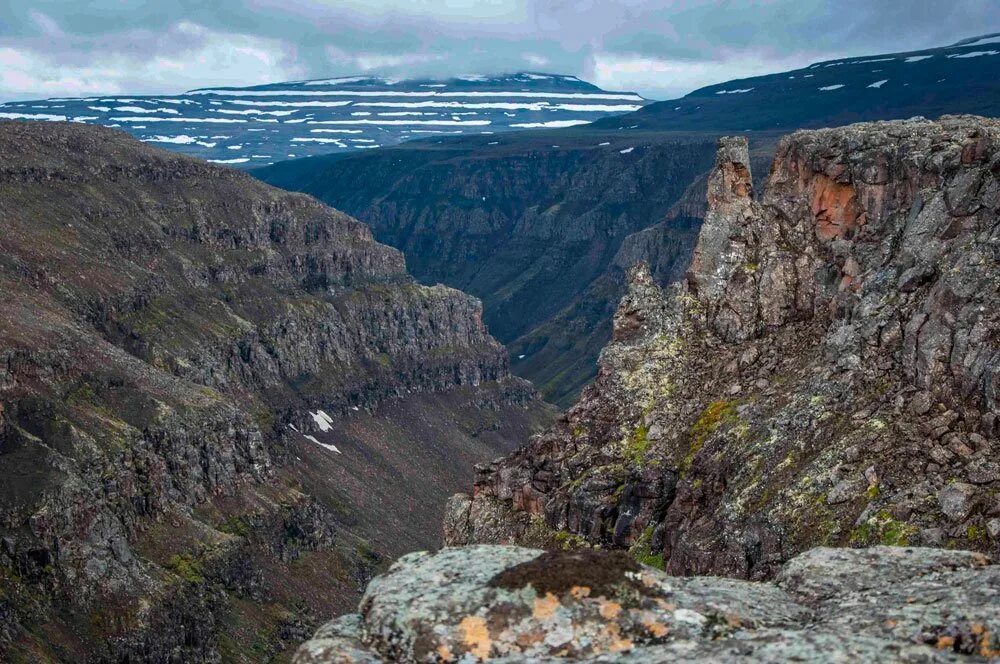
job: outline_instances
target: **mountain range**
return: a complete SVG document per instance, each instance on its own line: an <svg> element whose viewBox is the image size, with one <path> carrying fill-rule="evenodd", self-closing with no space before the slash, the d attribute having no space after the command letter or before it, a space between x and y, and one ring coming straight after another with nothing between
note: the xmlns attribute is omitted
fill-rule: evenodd
<svg viewBox="0 0 1000 664"><path fill-rule="evenodd" d="M595 128L614 128L626 130L690 131L694 130L729 131L793 130L798 128L836 126L854 122L923 116L933 118L946 113L969 113L991 116L1000 112L1000 82L995 75L1000 62L1000 33L962 40L950 46L900 53L868 55L815 63L805 68L750 78L732 80L701 88L679 99L654 103L624 119L607 119L597 123Z"/></svg>
<svg viewBox="0 0 1000 664"><path fill-rule="evenodd" d="M524 72L506 75L435 79L392 79L362 76L288 82L239 88L231 87L193 90L182 94L153 96L117 95L10 102L0 105L0 118L82 122L123 129L140 139L218 163L249 167L311 155L368 150L421 137L468 134L487 135L524 129L566 127L586 123L605 116L634 111L649 102L635 93L608 92L572 76Z"/></svg>

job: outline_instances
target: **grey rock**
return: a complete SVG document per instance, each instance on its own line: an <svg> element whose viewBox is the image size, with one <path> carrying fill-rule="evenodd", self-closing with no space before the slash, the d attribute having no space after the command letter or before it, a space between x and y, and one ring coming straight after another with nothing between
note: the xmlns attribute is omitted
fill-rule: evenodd
<svg viewBox="0 0 1000 664"><path fill-rule="evenodd" d="M950 483L938 492L938 503L942 512L951 520L957 522L964 521L971 513L974 507L974 498L976 494L976 488L968 483Z"/></svg>
<svg viewBox="0 0 1000 664"><path fill-rule="evenodd" d="M325 625L296 655L295 664L452 661L463 662L653 662L686 661L726 662L843 661L958 662L1000 655L996 633L1000 625L1000 569L980 553L929 549L878 547L866 550L816 549L792 559L780 572L775 585L709 577L679 578L637 564L623 554L597 551L552 552L501 546L475 546L408 555L371 583L357 613Z"/></svg>

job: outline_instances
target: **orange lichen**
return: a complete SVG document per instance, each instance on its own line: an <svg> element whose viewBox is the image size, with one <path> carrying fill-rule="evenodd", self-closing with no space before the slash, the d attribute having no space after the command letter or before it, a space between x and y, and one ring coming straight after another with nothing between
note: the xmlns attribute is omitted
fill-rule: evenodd
<svg viewBox="0 0 1000 664"><path fill-rule="evenodd" d="M935 645L939 649L945 649L954 647L955 640L952 636L940 636Z"/></svg>
<svg viewBox="0 0 1000 664"><path fill-rule="evenodd" d="M466 616L459 624L464 644L468 647L468 652L481 659L485 659L489 657L490 651L492 646L492 642L486 622L482 617L476 616Z"/></svg>
<svg viewBox="0 0 1000 664"><path fill-rule="evenodd" d="M590 588L585 586L577 586L570 589L570 593L573 598L577 600L582 600L590 595Z"/></svg>
<svg viewBox="0 0 1000 664"><path fill-rule="evenodd" d="M554 615L559 606L559 600L553 593L547 593L544 597L534 599L534 605L533 616L537 619L542 620L546 619Z"/></svg>
<svg viewBox="0 0 1000 664"><path fill-rule="evenodd" d="M619 603L611 601L605 601L600 604L599 612L602 617L608 620L613 620L620 614L622 607Z"/></svg>
<svg viewBox="0 0 1000 664"><path fill-rule="evenodd" d="M445 662L449 662L453 661L454 657L452 653L448 644L441 644L437 649L438 656L441 661Z"/></svg>
<svg viewBox="0 0 1000 664"><path fill-rule="evenodd" d="M653 614L647 612L642 616L641 623L654 638L660 638L666 636L669 632L668 626L656 620Z"/></svg>
<svg viewBox="0 0 1000 664"><path fill-rule="evenodd" d="M618 623L612 623L606 626L606 630L609 642L608 649L612 652L618 652L632 649L634 646L633 642L629 639L621 637Z"/></svg>

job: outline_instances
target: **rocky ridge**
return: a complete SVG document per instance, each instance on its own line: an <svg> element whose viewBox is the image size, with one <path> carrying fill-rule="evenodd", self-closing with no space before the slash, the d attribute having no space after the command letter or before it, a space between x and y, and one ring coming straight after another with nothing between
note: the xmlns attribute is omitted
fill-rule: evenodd
<svg viewBox="0 0 1000 664"><path fill-rule="evenodd" d="M448 485L462 475L441 471L440 456L491 458L548 418L530 385L510 376L506 352L486 331L478 301L450 288L419 286L406 274L402 254L373 240L367 226L306 196L280 192L241 173L155 149L112 130L80 125L0 122L0 367L0 657L8 661L216 661L242 643L256 644L243 661L265 660L305 637L315 617L350 605L381 557L401 553L365 542L368 515L346 485L344 466L365 482L407 488L386 457L386 408L402 416L393 421L394 443L409 442L412 465ZM443 421L459 420L448 437L421 440L424 406ZM440 520L434 506L410 505L409 518L419 524ZM431 543L435 532L426 530L401 540Z"/></svg>
<svg viewBox="0 0 1000 664"><path fill-rule="evenodd" d="M555 426L512 455L478 468L473 496L458 496L449 504L447 543L514 543L551 548L593 546L627 549L637 558L676 574L716 574L754 579L772 578L791 557L816 545L933 545L995 551L1000 537L998 391L1000 384L1000 253L1000 123L971 115L930 120L917 119L796 132L781 141L761 198L754 194L745 138L723 139L706 189L709 207L687 282L664 293L640 265L615 316L613 342L602 351L598 379Z"/></svg>
<svg viewBox="0 0 1000 664"><path fill-rule="evenodd" d="M384 662L661 662L684 661L737 662L810 662L881 661L925 663L986 661L1000 655L996 634L1000 624L1000 569L980 553L916 548L876 547L864 550L818 548L795 557L781 569L774 584L709 577L673 577L638 563L625 553L593 550L545 552L517 547L480 545L409 554L370 584L356 614L348 614L324 626L296 653L295 664L376 664Z"/></svg>

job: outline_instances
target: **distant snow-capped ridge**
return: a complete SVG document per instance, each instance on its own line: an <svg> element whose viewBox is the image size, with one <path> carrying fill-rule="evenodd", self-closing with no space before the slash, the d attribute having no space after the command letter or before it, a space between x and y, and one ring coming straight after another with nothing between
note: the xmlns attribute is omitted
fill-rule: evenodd
<svg viewBox="0 0 1000 664"><path fill-rule="evenodd" d="M494 75L469 75L440 80L428 78L398 79L373 76L349 76L240 87L199 88L176 96L122 95L80 98L61 98L0 104L0 119L84 122L119 128L147 141L220 163L256 166L291 158L374 148L437 134L490 134L513 130L568 127L588 123L599 118L636 111L650 102L636 93L605 91L574 76L537 72L520 72Z"/></svg>

